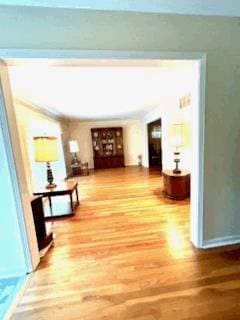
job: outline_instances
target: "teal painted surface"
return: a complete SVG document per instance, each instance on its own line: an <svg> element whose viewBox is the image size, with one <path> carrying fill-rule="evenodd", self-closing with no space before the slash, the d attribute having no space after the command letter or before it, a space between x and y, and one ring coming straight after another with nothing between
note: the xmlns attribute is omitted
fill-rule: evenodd
<svg viewBox="0 0 240 320"><path fill-rule="evenodd" d="M9 309L15 301L17 297L17 296L24 285L28 277L24 276L22 277L17 277L4 279L0 279L0 320L4 319L5 316Z"/></svg>
<svg viewBox="0 0 240 320"><path fill-rule="evenodd" d="M12 185L5 148L3 141L2 129L0 125L0 153L1 157L0 174L0 243L0 279L4 277L9 277L17 275L22 275L26 274L26 267L24 254L18 221L17 212Z"/></svg>

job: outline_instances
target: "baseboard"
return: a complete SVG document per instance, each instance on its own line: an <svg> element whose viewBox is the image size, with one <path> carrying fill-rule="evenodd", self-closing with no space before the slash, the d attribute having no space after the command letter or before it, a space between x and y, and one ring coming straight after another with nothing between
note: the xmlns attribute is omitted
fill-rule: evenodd
<svg viewBox="0 0 240 320"><path fill-rule="evenodd" d="M204 241L203 244L202 248L204 249L213 248L224 246L232 245L240 243L240 235L232 235L234 236L229 236L216 238Z"/></svg>

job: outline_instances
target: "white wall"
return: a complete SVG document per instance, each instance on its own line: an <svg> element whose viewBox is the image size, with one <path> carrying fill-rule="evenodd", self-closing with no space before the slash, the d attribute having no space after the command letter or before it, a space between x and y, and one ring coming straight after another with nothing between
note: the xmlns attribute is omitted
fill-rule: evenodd
<svg viewBox="0 0 240 320"><path fill-rule="evenodd" d="M57 120L38 111L30 108L22 103L18 102L15 105L16 116L20 140L22 156L24 161L24 166L25 174L28 184L28 188L30 195L35 190L46 185L46 163L36 163L34 160L34 155L33 136L49 135L57 136L58 142L58 161L50 163L52 168L55 181L63 181L66 177L66 169L64 156L63 151L61 133L61 123Z"/></svg>
<svg viewBox="0 0 240 320"><path fill-rule="evenodd" d="M91 128L100 127L123 127L124 151L125 165L137 165L138 161L138 155L142 153L142 145L143 137L142 126L141 121L137 120L123 120L121 121L100 121L90 122L72 121L68 123L70 138L78 141L80 150L79 155L81 161L83 162L87 161L89 163L89 167L92 168L94 167L93 158L92 144L91 135Z"/></svg>
<svg viewBox="0 0 240 320"><path fill-rule="evenodd" d="M68 121L63 121L62 119L61 123L62 137L62 143L64 156L65 162L66 171L66 175L69 176L71 175L71 170L70 166L72 158L72 156L69 151L69 141L71 140L70 135L68 124Z"/></svg>
<svg viewBox="0 0 240 320"><path fill-rule="evenodd" d="M193 161L192 154L192 136L193 112L199 110L197 109L198 93L198 69L197 65L192 65L181 70L176 70L172 76L172 89L173 95L167 99L160 105L153 109L145 115L142 122L144 135L143 151L143 165L148 167L148 141L147 124L157 119L161 118L162 122L162 161L163 169L174 169L173 154L174 150L170 143L170 129L172 124L177 123L184 123L186 128L186 145L180 149L181 157L180 168L192 171L192 165ZM180 109L179 104L179 99L190 93L191 95L191 104L185 108Z"/></svg>
<svg viewBox="0 0 240 320"><path fill-rule="evenodd" d="M160 118L162 119L162 157L163 169L173 169L174 165L173 158L173 149L169 142L170 140L170 128L172 124L181 122L185 124L188 133L187 144L181 150L181 159L180 168L192 171L192 163L191 134L192 110L197 110L198 68L197 63L190 62L189 66L185 65L185 67L180 69L172 69L166 72L166 79L169 84L168 92L171 92L171 96L162 97L162 101L160 105L153 108L143 116L141 120L109 121L97 121L93 122L87 121L74 121L68 122L68 126L69 138L78 140L80 148L79 156L81 160L89 162L89 167L93 169L93 156L91 140L91 128L98 127L103 127L122 126L124 129L124 145L125 165L137 165L138 155L142 154L143 162L143 166L148 167L148 146L147 125L148 123ZM188 94L191 94L191 105L180 110L179 103L179 99Z"/></svg>

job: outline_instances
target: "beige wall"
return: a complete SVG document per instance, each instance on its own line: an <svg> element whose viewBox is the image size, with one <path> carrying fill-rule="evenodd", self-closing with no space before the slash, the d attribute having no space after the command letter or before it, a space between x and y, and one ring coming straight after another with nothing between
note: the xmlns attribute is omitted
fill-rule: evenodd
<svg viewBox="0 0 240 320"><path fill-rule="evenodd" d="M89 167L92 168L94 167L93 158L92 144L91 135L91 128L102 127L123 127L124 151L125 165L137 165L138 161L138 155L142 153L142 143L143 143L141 122L138 120L124 120L122 121L101 121L89 122L81 121L73 121L68 123L69 133L71 139L77 140L79 143L80 152L79 153L80 160L83 162L87 161L89 163Z"/></svg>
<svg viewBox="0 0 240 320"><path fill-rule="evenodd" d="M240 67L240 42L238 41L240 34L239 18L151 14L135 13L125 13L79 10L15 8L3 7L0 12L0 48L65 49L93 49L159 51L207 52L206 107L205 136L205 154L204 217L204 240L237 235L240 235L240 193L239 188L240 174L239 165L240 153L239 142L240 138L239 129L239 115L240 93L239 87Z"/></svg>
<svg viewBox="0 0 240 320"><path fill-rule="evenodd" d="M69 147L70 133L68 123L68 121L63 120L61 121L62 139L62 143L64 155L66 168L66 174L67 176L71 175L71 170L70 166L72 158L70 153L69 151Z"/></svg>

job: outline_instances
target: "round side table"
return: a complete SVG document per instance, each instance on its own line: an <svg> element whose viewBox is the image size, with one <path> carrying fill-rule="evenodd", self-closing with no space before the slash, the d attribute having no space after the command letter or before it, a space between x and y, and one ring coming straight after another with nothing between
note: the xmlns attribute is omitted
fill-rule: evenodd
<svg viewBox="0 0 240 320"><path fill-rule="evenodd" d="M178 174L172 172L174 171L170 170L164 170L162 174L163 174L163 194L169 198L177 200L182 200L189 197L190 195L190 172L186 170L183 170Z"/></svg>

